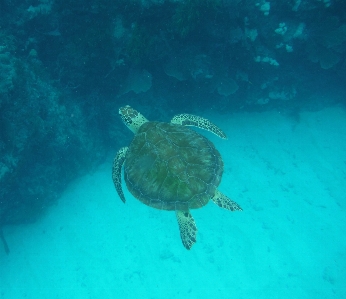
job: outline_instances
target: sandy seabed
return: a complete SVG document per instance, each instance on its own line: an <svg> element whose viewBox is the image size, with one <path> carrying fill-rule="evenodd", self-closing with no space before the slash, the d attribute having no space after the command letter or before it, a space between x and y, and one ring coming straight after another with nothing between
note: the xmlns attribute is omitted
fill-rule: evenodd
<svg viewBox="0 0 346 299"><path fill-rule="evenodd" d="M346 298L346 111L338 106L315 112L302 112L299 119L293 119L276 112L235 114L211 117L212 121L225 130L229 139L221 140L207 132L203 134L212 140L223 156L225 172L219 189L241 205L243 212L228 212L211 203L202 209L191 211L198 226L198 241L189 252L182 246L174 213L152 209L142 204L125 191L127 201L125 206L116 194L111 178L111 159L96 172L82 177L71 185L56 205L39 221L32 225L3 228L11 251L8 256L0 246L0 298L10 299L33 298L148 298L152 299L191 298L281 299L296 298Z"/></svg>

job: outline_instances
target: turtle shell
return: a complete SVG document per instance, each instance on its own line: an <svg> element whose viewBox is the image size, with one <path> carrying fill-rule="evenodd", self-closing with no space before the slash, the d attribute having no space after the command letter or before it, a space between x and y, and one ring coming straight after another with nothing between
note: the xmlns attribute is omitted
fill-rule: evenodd
<svg viewBox="0 0 346 299"><path fill-rule="evenodd" d="M146 205L159 209L168 210L183 210L199 208L207 204L209 200L213 197L220 182L223 171L223 162L221 156L214 146L207 138L184 126L174 124L157 122L147 122L142 125L131 143L127 152L124 167L124 176L127 187L134 196Z"/></svg>

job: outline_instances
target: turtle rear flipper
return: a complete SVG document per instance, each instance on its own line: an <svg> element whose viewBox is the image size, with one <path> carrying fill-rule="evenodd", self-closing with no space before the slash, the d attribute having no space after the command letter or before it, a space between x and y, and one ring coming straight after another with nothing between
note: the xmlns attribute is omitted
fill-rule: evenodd
<svg viewBox="0 0 346 299"><path fill-rule="evenodd" d="M121 199L125 204L126 201L125 196L124 196L121 184L121 170L125 160L126 154L128 147L122 147L117 153L114 159L113 163L112 176L115 187L118 194Z"/></svg>
<svg viewBox="0 0 346 299"><path fill-rule="evenodd" d="M197 228L194 219L190 213L189 211L184 211L176 210L176 215L180 231L180 234L184 247L189 250L193 245L196 241Z"/></svg>
<svg viewBox="0 0 346 299"><path fill-rule="evenodd" d="M235 202L219 191L217 189L215 192L214 198L213 196L212 201L220 207L231 211L238 211L236 210L242 211L242 208Z"/></svg>
<svg viewBox="0 0 346 299"><path fill-rule="evenodd" d="M226 135L222 130L207 119L205 118L189 114L181 114L174 116L170 123L186 126L194 126L208 131L214 134L223 139L227 139Z"/></svg>

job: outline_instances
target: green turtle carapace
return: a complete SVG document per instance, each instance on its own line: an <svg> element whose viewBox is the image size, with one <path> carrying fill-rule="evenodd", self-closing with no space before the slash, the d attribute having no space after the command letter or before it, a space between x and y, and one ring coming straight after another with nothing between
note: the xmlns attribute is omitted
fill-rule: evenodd
<svg viewBox="0 0 346 299"><path fill-rule="evenodd" d="M180 231L182 243L189 250L196 241L197 228L194 219L189 210L203 207L211 200L220 207L233 211L242 210L240 206L218 190L223 172L223 162L220 154L211 141L186 126L194 126L213 133L221 138L226 139L226 135L216 126L207 119L193 115L187 114L176 115L169 123L149 121L141 114L129 106L125 106L119 109L120 116L127 127L135 134L130 146L121 148L114 159L112 173L113 181L117 192L122 201L126 201L122 190L121 179L122 168L124 165L124 178L127 188L133 196L146 205L160 210L175 211Z"/></svg>

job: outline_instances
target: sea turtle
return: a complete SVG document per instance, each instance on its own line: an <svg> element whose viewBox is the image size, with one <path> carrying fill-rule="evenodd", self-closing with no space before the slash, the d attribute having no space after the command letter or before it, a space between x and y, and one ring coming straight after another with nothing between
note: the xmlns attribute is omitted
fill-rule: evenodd
<svg viewBox="0 0 346 299"><path fill-rule="evenodd" d="M206 205L210 199L220 207L233 211L242 210L239 205L220 192L217 188L220 182L223 171L223 162L219 152L209 140L200 134L186 127L193 126L212 132L223 139L227 138L225 133L207 119L189 114L181 114L174 116L170 123L149 121L141 114L127 105L119 109L119 113L124 123L135 135L129 147L123 147L117 153L113 161L112 177L117 193L125 204L125 199L121 184L121 171L124 163L124 177L128 190L143 203L151 207L163 210L175 211L183 245L189 250L196 241L197 226L189 210L200 208Z"/></svg>

